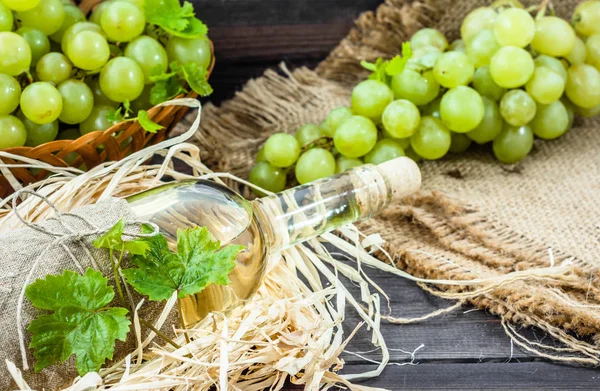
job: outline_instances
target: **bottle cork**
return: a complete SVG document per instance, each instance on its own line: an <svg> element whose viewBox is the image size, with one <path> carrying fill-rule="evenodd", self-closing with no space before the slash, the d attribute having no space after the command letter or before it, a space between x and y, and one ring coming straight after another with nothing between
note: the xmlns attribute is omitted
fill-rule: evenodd
<svg viewBox="0 0 600 391"><path fill-rule="evenodd" d="M377 168L384 178L389 186L389 191L391 191L391 197L393 201L398 201L405 197L414 193L420 189L422 179L421 172L417 164L411 159L407 157L399 157L376 166Z"/></svg>

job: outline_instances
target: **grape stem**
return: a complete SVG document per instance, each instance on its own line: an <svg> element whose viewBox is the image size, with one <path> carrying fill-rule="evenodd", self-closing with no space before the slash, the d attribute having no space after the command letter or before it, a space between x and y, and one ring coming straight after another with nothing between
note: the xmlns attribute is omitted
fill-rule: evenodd
<svg viewBox="0 0 600 391"><path fill-rule="evenodd" d="M537 21L538 20L542 18L546 15L546 11L549 9L552 10L553 8L551 1L552 0L542 0L542 1L538 7L538 12L536 16Z"/></svg>
<svg viewBox="0 0 600 391"><path fill-rule="evenodd" d="M327 136L323 136L323 137L318 138L302 147L301 152L301 154L312 148L316 146L324 148L330 150L333 145L332 142L333 142L333 138Z"/></svg>

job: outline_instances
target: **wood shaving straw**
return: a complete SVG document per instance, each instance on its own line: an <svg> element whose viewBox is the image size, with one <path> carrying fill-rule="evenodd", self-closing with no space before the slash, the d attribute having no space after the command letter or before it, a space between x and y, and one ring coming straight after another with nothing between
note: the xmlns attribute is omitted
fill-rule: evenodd
<svg viewBox="0 0 600 391"><path fill-rule="evenodd" d="M352 384L351 380L378 376L388 363L390 355L379 326L381 299L385 294L366 274L363 266L374 267L414 281L439 284L482 285L472 295L476 295L517 279L534 278L544 279L564 275L569 266L560 266L514 273L491 280L451 281L432 281L415 278L374 258L365 248L381 249L382 239L377 235L365 237L352 225L339 230L349 241L329 233L309 243L310 247L298 246L279 254L271 254L264 282L254 297L227 314L213 313L191 330L179 330L175 340L182 348L165 345L152 333L142 342L139 320L135 313L133 329L139 347L125 358L109 367L76 379L67 390L208 390L215 386L221 390L280 390L288 380L309 390L342 386L354 390L377 390L369 387ZM26 187L46 196L62 210L66 211L111 197L123 197L157 186L166 175L176 180L191 179L236 180L247 183L229 174L214 174L200 161L199 147L183 142L199 130L200 111L192 127L184 134L138 152L116 163L106 163L84 173L74 169L55 168L40 162L16 156L9 156L25 167L46 169L54 173L44 181ZM371 332L373 345L381 351L381 358L374 370L352 375L337 374L344 364L340 356L358 328L364 323ZM43 220L52 216L52 210L37 198L29 197L17 207L30 222ZM12 196L0 201L0 233L22 226L11 209ZM354 266L334 259L324 246L327 241L358 260ZM343 324L348 305L363 319L361 325L351 331ZM20 390L29 390L17 367L8 361L8 368ZM343 276L360 287L360 298L355 298L338 275ZM160 328L176 302L175 295L167 304L155 327ZM181 105L201 109L198 101L191 99L179 99L163 105ZM192 169L191 176L174 170L173 159L180 160ZM1 159L8 155L0 151L0 170L16 187L20 188ZM164 156L164 163L157 165L143 165L154 155ZM192 340L186 344L185 334Z"/></svg>

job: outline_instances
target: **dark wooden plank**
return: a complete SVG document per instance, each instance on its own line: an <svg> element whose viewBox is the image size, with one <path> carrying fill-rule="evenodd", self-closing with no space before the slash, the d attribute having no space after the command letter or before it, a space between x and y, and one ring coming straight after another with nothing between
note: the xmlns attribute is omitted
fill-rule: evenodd
<svg viewBox="0 0 600 391"><path fill-rule="evenodd" d="M600 373L597 369L562 366L546 362L519 362L515 360L507 363L423 363L411 366L388 366L379 378L362 381L361 385L386 388L392 390L511 390L515 391L526 390L600 390ZM374 366L346 366L347 373L355 373L373 370ZM289 390L295 389L290 386Z"/></svg>
<svg viewBox="0 0 600 391"><path fill-rule="evenodd" d="M418 324L397 325L382 321L382 331L389 349L400 349L411 352L423 343L424 347L418 351L416 357L421 360L449 360L477 362L496 361L504 361L510 357L525 358L530 356L512 345L501 325L499 318L482 311L465 308ZM389 295L393 317L419 317L441 308L446 308L454 303L434 297L420 289L416 284L407 280L375 269L365 268L366 273ZM346 349L352 352L365 352L374 349L370 341L370 332L364 329L359 332ZM344 325L348 333L359 321L358 315L352 311L348 315ZM391 359L398 362L411 359L406 354L398 350L390 351ZM343 357L349 363L359 363L361 358L348 354ZM380 360L380 351L361 355L371 359ZM360 297L358 289L351 284L345 284L356 297ZM532 338L544 338L543 334L538 331L538 336L529 330L525 335ZM382 310L387 313L387 304L382 297Z"/></svg>
<svg viewBox="0 0 600 391"><path fill-rule="evenodd" d="M197 14L209 27L209 34L214 43L217 60L216 68L211 77L211 83L215 91L210 101L217 103L229 98L249 79L261 75L266 68L274 67L283 60L294 66L306 65L312 68L327 55L348 32L357 16L363 11L375 9L382 0L306 0L300 1L278 0L193 0Z"/></svg>

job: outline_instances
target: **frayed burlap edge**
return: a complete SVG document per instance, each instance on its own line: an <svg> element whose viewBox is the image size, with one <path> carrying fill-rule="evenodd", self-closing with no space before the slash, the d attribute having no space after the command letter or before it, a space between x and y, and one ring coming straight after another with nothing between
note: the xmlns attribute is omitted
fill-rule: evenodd
<svg viewBox="0 0 600 391"><path fill-rule="evenodd" d="M379 233L390 242L383 249L394 256L396 267L422 278L462 280L476 278L487 278L515 271L565 262L576 266L569 279L562 281L517 281L481 293L475 288L434 287L422 285L424 289L440 297L463 300L500 316L506 332L517 345L546 358L591 365L600 365L600 351L596 346L600 329L600 297L597 284L598 270L584 261L572 258L544 244L517 233L477 209L439 193L424 192L410 199L403 205L392 208L379 218L362 223L359 227L369 233ZM314 71L303 68L291 72L283 64L278 72L269 69L262 77L250 81L235 97L218 108L210 105L206 108L204 121L193 141L200 146L203 159L209 166L246 177L258 149L269 135L276 132L293 133L302 123L319 123L332 108L347 104L352 85L366 76L358 61L395 55L402 44L415 31L425 26L436 26L453 38L458 27L446 11L449 5L448 0L426 0L418 1L388 0L374 12L366 12L357 19L356 26L348 35ZM550 345L528 340L520 335L514 325L539 327L561 343ZM472 0L452 4L452 15L462 15L484 1ZM565 1L557 4L557 11L571 9L577 1ZM388 321L402 323L399 319L388 317ZM382 251L380 259L386 258Z"/></svg>

